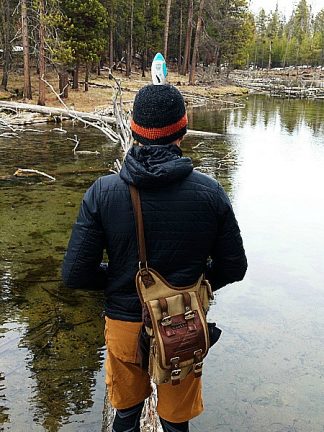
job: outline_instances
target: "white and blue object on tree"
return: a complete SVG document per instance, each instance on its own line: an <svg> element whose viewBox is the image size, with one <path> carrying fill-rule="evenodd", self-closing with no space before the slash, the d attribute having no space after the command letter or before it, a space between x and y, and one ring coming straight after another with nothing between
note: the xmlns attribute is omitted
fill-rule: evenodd
<svg viewBox="0 0 324 432"><path fill-rule="evenodd" d="M157 53L154 58L152 63L151 70L152 80L154 85L163 85L166 83L166 79L168 72L165 59L161 53Z"/></svg>

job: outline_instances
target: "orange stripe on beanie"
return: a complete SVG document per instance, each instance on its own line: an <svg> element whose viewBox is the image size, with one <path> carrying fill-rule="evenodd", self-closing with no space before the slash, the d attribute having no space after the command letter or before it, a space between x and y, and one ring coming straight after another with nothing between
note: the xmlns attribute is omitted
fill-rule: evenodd
<svg viewBox="0 0 324 432"><path fill-rule="evenodd" d="M132 131L141 136L147 139L151 140L155 140L161 138L170 136L178 132L187 126L188 123L187 114L183 114L185 115L178 121L172 124L159 128L146 128L139 125L135 123L135 122L132 118L131 123L131 127Z"/></svg>

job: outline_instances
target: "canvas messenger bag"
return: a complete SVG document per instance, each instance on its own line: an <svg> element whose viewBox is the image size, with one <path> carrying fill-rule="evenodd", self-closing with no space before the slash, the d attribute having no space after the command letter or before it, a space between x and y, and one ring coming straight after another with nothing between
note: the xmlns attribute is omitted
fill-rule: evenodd
<svg viewBox="0 0 324 432"><path fill-rule="evenodd" d="M200 377L202 373L203 360L207 354L210 347L219 338L221 331L214 323L207 323L206 316L213 293L210 285L203 275L192 286L176 287L171 285L156 271L148 266L146 252L143 218L139 191L134 186L130 186L130 190L135 219L139 256L139 269L136 275L136 283L137 291L143 307L143 323L145 335L149 340L149 348L148 371L152 379L157 384L166 383L179 384L192 370L196 378Z"/></svg>

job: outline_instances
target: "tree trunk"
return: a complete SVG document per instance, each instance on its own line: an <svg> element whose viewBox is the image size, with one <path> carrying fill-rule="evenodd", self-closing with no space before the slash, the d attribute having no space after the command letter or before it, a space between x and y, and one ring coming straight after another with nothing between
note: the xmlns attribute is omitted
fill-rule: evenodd
<svg viewBox="0 0 324 432"><path fill-rule="evenodd" d="M262 44L262 59L261 66L263 70L264 67L264 48L265 42L263 39Z"/></svg>
<svg viewBox="0 0 324 432"><path fill-rule="evenodd" d="M131 4L130 19L130 31L128 40L127 44L126 59L126 75L128 78L131 74L132 67L133 47L133 32L134 12L134 0L132 0Z"/></svg>
<svg viewBox="0 0 324 432"><path fill-rule="evenodd" d="M3 87L6 91L7 89L9 77L9 72L11 64L11 60L10 49L6 48L5 47L4 53L4 57L3 74L1 83L1 87Z"/></svg>
<svg viewBox="0 0 324 432"><path fill-rule="evenodd" d="M181 59L182 55L182 34L183 28L182 30L183 24L183 9L182 0L180 0L180 9L179 28L179 41L178 60L178 73L182 72L181 71L181 67L182 63Z"/></svg>
<svg viewBox="0 0 324 432"><path fill-rule="evenodd" d="M21 8L22 30L23 51L24 61L24 86L23 95L25 99L32 99L31 83L30 70L30 65L29 42L28 26L27 17L27 7L26 0L21 0Z"/></svg>
<svg viewBox="0 0 324 432"><path fill-rule="evenodd" d="M141 61L142 76L144 79L145 75L147 59L146 51L145 50L142 52Z"/></svg>
<svg viewBox="0 0 324 432"><path fill-rule="evenodd" d="M113 28L111 24L110 33L110 37L109 46L110 44L109 51L109 66L112 70L113 67L114 61L114 53L113 36Z"/></svg>
<svg viewBox="0 0 324 432"><path fill-rule="evenodd" d="M130 41L129 39L127 43L126 58L126 77L130 77L131 73L131 55L130 53L131 49L130 45Z"/></svg>
<svg viewBox="0 0 324 432"><path fill-rule="evenodd" d="M67 99L68 97L68 75L67 71L63 71L65 70L59 72L59 87L60 95L62 99Z"/></svg>
<svg viewBox="0 0 324 432"><path fill-rule="evenodd" d="M42 80L45 79L46 68L45 53L45 35L44 12L44 0L39 0L39 92L38 105L45 106L45 82Z"/></svg>
<svg viewBox="0 0 324 432"><path fill-rule="evenodd" d="M8 82L9 76L9 72L11 64L11 51L10 34L11 22L10 5L8 0L3 3L2 25L3 29L4 44L3 49L4 49L3 56L3 74L2 78L1 85L6 91L7 89Z"/></svg>
<svg viewBox="0 0 324 432"><path fill-rule="evenodd" d="M200 0L199 10L197 22L196 32L193 50L189 80L189 84L194 85L195 81L196 63L197 63L198 53L199 44L203 21L202 18L205 0Z"/></svg>
<svg viewBox="0 0 324 432"><path fill-rule="evenodd" d="M89 66L87 62L86 64L85 71L85 75L84 90L86 93L89 89Z"/></svg>
<svg viewBox="0 0 324 432"><path fill-rule="evenodd" d="M269 71L271 69L272 61L272 41L270 41L269 52L268 68Z"/></svg>
<svg viewBox="0 0 324 432"><path fill-rule="evenodd" d="M186 75L188 69L188 65L190 56L190 52L192 33L192 29L193 9L193 0L187 0L189 1L188 14L188 19L186 36L186 40L184 54L184 59L182 67L182 75Z"/></svg>
<svg viewBox="0 0 324 432"><path fill-rule="evenodd" d="M132 0L131 7L131 13L130 30L130 73L131 71L132 64L133 58L133 40L134 22L134 0Z"/></svg>
<svg viewBox="0 0 324 432"><path fill-rule="evenodd" d="M168 43L169 29L170 15L171 5L171 1L173 0L167 0L166 9L165 29L164 32L164 52L163 50L165 60L167 60Z"/></svg>
<svg viewBox="0 0 324 432"><path fill-rule="evenodd" d="M72 88L75 90L79 90L79 62L77 62L74 67L73 72L73 81Z"/></svg>
<svg viewBox="0 0 324 432"><path fill-rule="evenodd" d="M222 52L219 46L217 48L215 62L217 69L219 75L221 72L221 66Z"/></svg>

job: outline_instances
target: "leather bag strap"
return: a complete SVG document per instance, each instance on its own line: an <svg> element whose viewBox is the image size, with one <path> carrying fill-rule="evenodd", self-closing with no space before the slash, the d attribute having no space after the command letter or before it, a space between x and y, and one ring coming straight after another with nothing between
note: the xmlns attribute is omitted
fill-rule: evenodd
<svg viewBox="0 0 324 432"><path fill-rule="evenodd" d="M137 188L133 185L129 185L135 220L137 239L139 258L139 262L140 268L145 267L147 268L146 245L145 242L144 229L143 218L141 206L141 201L139 192Z"/></svg>

